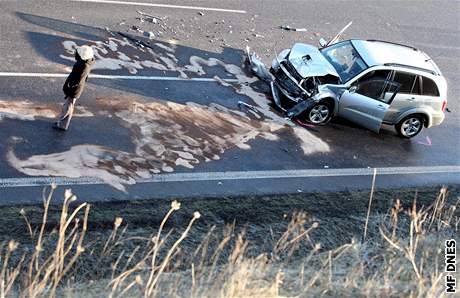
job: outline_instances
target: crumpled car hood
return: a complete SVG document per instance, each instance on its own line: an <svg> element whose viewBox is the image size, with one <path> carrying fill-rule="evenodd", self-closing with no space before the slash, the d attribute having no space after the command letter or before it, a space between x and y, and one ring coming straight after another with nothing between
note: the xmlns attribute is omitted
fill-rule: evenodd
<svg viewBox="0 0 460 298"><path fill-rule="evenodd" d="M292 48L288 57L289 62L294 66L299 74L303 77L320 76L324 76L329 74L334 76L339 77L339 76L335 69L327 60L316 47L307 44L297 43Z"/></svg>

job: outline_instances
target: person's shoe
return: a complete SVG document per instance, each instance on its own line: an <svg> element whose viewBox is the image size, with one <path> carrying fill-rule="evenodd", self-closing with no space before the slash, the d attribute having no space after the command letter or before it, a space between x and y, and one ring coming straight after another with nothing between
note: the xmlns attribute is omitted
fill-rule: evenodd
<svg viewBox="0 0 460 298"><path fill-rule="evenodd" d="M53 128L59 130L63 131L67 131L67 129L60 126L59 126L58 122L56 122L53 124Z"/></svg>

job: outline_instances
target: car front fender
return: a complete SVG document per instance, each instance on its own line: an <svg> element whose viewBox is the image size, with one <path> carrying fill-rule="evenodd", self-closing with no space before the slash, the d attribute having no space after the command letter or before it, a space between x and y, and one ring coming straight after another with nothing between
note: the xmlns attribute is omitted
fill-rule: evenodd
<svg viewBox="0 0 460 298"><path fill-rule="evenodd" d="M339 102L337 93L330 89L326 86L319 86L318 91L320 91L311 98L316 102L318 102L325 99L332 99L334 102L334 110L333 114L336 115L338 114Z"/></svg>

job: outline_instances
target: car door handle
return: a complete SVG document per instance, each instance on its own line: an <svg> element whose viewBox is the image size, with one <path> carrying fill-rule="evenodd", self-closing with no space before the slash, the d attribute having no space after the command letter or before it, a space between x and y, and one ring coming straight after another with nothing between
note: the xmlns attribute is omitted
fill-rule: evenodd
<svg viewBox="0 0 460 298"><path fill-rule="evenodd" d="M386 107L383 105L380 104L376 106L378 107L378 108L382 110L384 110Z"/></svg>
<svg viewBox="0 0 460 298"><path fill-rule="evenodd" d="M415 99L415 97L411 97L411 98L406 99L409 101L414 101Z"/></svg>

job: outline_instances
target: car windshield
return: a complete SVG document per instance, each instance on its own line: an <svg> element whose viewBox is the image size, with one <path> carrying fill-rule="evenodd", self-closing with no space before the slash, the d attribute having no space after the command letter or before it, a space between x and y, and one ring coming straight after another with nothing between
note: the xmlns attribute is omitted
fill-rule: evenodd
<svg viewBox="0 0 460 298"><path fill-rule="evenodd" d="M346 41L325 48L321 50L322 54L333 66L335 68L341 79L342 83L346 82L364 70L368 68L368 67L359 54L353 46L350 41Z"/></svg>

